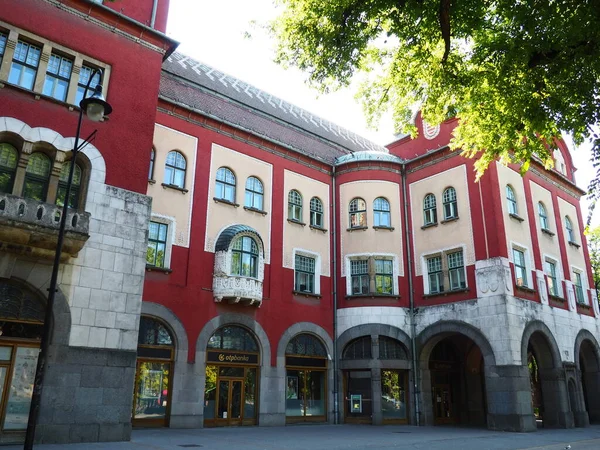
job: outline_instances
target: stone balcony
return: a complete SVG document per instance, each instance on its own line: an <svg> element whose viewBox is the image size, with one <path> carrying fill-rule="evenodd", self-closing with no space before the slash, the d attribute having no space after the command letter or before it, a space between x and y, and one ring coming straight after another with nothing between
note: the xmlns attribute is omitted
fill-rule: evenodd
<svg viewBox="0 0 600 450"><path fill-rule="evenodd" d="M7 194L0 194L0 251L50 259L54 258L58 237L62 208L56 205ZM82 248L89 237L89 227L90 213L74 210L69 210L66 225L66 231L63 246L63 260L76 255Z"/></svg>
<svg viewBox="0 0 600 450"><path fill-rule="evenodd" d="M248 305L255 305L260 307L262 302L263 283L257 279L253 278L236 276L221 276L215 275L213 279L213 294L215 301L220 303L224 300L231 304L236 303L240 303Z"/></svg>

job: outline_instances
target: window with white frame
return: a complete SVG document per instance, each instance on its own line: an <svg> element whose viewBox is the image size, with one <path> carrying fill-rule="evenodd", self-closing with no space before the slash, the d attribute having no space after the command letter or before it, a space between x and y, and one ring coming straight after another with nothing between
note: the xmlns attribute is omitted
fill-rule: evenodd
<svg viewBox="0 0 600 450"><path fill-rule="evenodd" d="M368 294L370 289L369 282L369 263L368 259L362 259L358 260L351 260L351 277L352 295L361 295Z"/></svg>
<svg viewBox="0 0 600 450"><path fill-rule="evenodd" d="M425 196L423 203L424 221L424 225L431 225L437 223L437 214L436 199L435 195L430 193Z"/></svg>
<svg viewBox="0 0 600 450"><path fill-rule="evenodd" d="M394 295L398 285L395 281L396 274L395 270L393 257L382 254L370 256L357 255L348 258L349 266L347 266L350 274L348 288L350 295Z"/></svg>
<svg viewBox="0 0 600 450"><path fill-rule="evenodd" d="M245 193L245 207L251 208L263 211L264 188L262 183L257 177L251 176L246 180Z"/></svg>
<svg viewBox="0 0 600 450"><path fill-rule="evenodd" d="M573 281L575 293L576 300L578 304L588 304L585 298L582 280L582 276L581 272L573 270L574 277Z"/></svg>
<svg viewBox="0 0 600 450"><path fill-rule="evenodd" d="M361 198L355 198L350 201L349 208L349 216L350 228L363 228L367 226L366 202Z"/></svg>
<svg viewBox="0 0 600 450"><path fill-rule="evenodd" d="M448 220L453 219L458 217L457 206L457 198L456 191L453 187L449 187L444 190L443 195L444 220Z"/></svg>
<svg viewBox="0 0 600 450"><path fill-rule="evenodd" d="M167 245L168 224L150 221L149 225L147 253L146 256L146 265L161 268L165 268L165 260Z"/></svg>
<svg viewBox="0 0 600 450"><path fill-rule="evenodd" d="M374 226L379 227L391 227L391 220L390 205L388 200L382 197L379 197L374 200L373 208L374 220Z"/></svg>
<svg viewBox="0 0 600 450"><path fill-rule="evenodd" d="M153 180L154 172L155 155L155 151L153 147L151 150L150 159L150 164L149 169L148 180Z"/></svg>
<svg viewBox="0 0 600 450"><path fill-rule="evenodd" d="M294 221L298 222L302 222L302 216L303 200L302 196L298 191L293 189L289 191L288 198L288 219Z"/></svg>
<svg viewBox="0 0 600 450"><path fill-rule="evenodd" d="M506 194L508 210L509 214L518 215L518 208L517 204L516 197L514 190L511 185L507 185L506 188Z"/></svg>
<svg viewBox="0 0 600 450"><path fill-rule="evenodd" d="M515 275L516 285L523 287L528 287L527 267L526 264L525 254L523 250L515 248L513 248L513 260L515 271Z"/></svg>
<svg viewBox="0 0 600 450"><path fill-rule="evenodd" d="M541 228L544 230L549 230L549 226L548 221L546 209L543 203L539 201L538 206L538 212L540 223Z"/></svg>
<svg viewBox="0 0 600 450"><path fill-rule="evenodd" d="M573 227L571 220L568 216L565 216L565 226L568 242L576 243L575 237L575 235Z"/></svg>
<svg viewBox="0 0 600 450"><path fill-rule="evenodd" d="M557 273L556 266L556 262L552 260L546 259L545 262L545 267L544 267L547 280L549 294L553 296L559 296L558 285Z"/></svg>
<svg viewBox="0 0 600 450"><path fill-rule="evenodd" d="M71 59L55 54L51 54L48 62L45 80L42 93L61 101L65 101L66 99L72 71L73 63Z"/></svg>
<svg viewBox="0 0 600 450"><path fill-rule="evenodd" d="M228 167L222 167L217 170L216 176L215 189L215 198L228 201L235 204L236 179L235 175Z"/></svg>
<svg viewBox="0 0 600 450"><path fill-rule="evenodd" d="M83 65L80 69L75 100L75 105L79 106L80 103L84 96L85 89L89 80L89 78L94 70L91 66ZM89 97L93 92L97 84L101 84L100 73L96 71L90 84L90 88L87 92L86 97Z"/></svg>
<svg viewBox="0 0 600 450"><path fill-rule="evenodd" d="M6 33L0 32L0 63L1 65L4 56L6 45L8 37Z"/></svg>
<svg viewBox="0 0 600 450"><path fill-rule="evenodd" d="M444 287L442 265L442 256L434 256L427 259L427 268L429 284L429 293L431 294L440 293L444 291Z"/></svg>
<svg viewBox="0 0 600 450"><path fill-rule="evenodd" d="M310 225L314 227L320 228L324 228L323 209L323 204L318 197L313 197L310 201Z"/></svg>
<svg viewBox="0 0 600 450"><path fill-rule="evenodd" d="M393 294L393 261L386 259L375 259L375 290L377 294Z"/></svg>
<svg viewBox="0 0 600 450"><path fill-rule="evenodd" d="M466 285L464 265L463 254L462 250L455 252L447 254L449 281L450 291L465 289Z"/></svg>
<svg viewBox="0 0 600 450"><path fill-rule="evenodd" d="M164 183L170 186L174 186L183 189L185 186L186 162L185 158L182 153L175 151L170 151L167 156L165 167Z"/></svg>
<svg viewBox="0 0 600 450"><path fill-rule="evenodd" d="M258 274L258 268L259 250L258 246L253 238L249 236L240 236L233 242L232 250L231 275L257 278Z"/></svg>
<svg viewBox="0 0 600 450"><path fill-rule="evenodd" d="M306 293L315 293L315 271L316 259L314 258L298 254L295 254L295 291Z"/></svg>
<svg viewBox="0 0 600 450"><path fill-rule="evenodd" d="M29 90L33 89L41 54L41 48L32 44L19 40L14 51L13 59L9 75L8 82L22 87Z"/></svg>

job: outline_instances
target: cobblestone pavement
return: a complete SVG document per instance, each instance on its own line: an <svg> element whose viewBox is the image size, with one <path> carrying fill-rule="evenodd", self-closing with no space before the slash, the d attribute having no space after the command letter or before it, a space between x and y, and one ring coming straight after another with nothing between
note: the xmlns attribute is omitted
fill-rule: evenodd
<svg viewBox="0 0 600 450"><path fill-rule="evenodd" d="M600 450L600 425L566 430L540 430L534 433L513 433L497 432L480 429L449 427L376 426L344 425L295 425L297 426L202 429L190 430L158 429L134 430L131 442L90 444L44 445L35 446L36 450L180 450L188 449L221 450L372 450L404 449L417 450L534 450L561 450L570 445L572 450ZM21 446L6 446L3 450L18 450Z"/></svg>

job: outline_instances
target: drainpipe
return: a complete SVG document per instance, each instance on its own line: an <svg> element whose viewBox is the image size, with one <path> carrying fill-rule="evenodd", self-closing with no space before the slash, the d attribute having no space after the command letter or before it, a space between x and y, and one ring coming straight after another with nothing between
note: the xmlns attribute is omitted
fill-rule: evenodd
<svg viewBox="0 0 600 450"><path fill-rule="evenodd" d="M409 229L406 180L406 164L402 164L401 168L401 172L403 195L403 206L405 230L407 262L407 266L409 293L409 306L412 353L413 376L414 382L414 397L416 425L420 426L419 393L419 370L417 358L416 343L416 325L414 301L412 266L413 260L411 252L411 234Z"/></svg>
<svg viewBox="0 0 600 450"><path fill-rule="evenodd" d="M152 12L150 26L151 28L155 28L155 24L157 9L158 1L160 0L153 0Z"/></svg>
<svg viewBox="0 0 600 450"><path fill-rule="evenodd" d="M332 259L333 273L331 278L333 282L333 365L334 375L333 373L334 383L333 389L334 403L334 424L339 424L339 413L338 370L337 333L337 231L336 182L335 178L336 174L336 168L333 164L332 171L332 235L333 240Z"/></svg>

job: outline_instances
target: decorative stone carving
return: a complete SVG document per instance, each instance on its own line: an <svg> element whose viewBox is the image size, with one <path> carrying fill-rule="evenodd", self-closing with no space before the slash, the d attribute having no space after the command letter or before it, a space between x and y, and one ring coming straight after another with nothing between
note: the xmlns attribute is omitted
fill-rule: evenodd
<svg viewBox="0 0 600 450"><path fill-rule="evenodd" d="M538 286L538 292L540 293L541 303L545 305L549 305L548 292L546 282L545 274L541 271L540 270L536 270L536 275Z"/></svg>
<svg viewBox="0 0 600 450"><path fill-rule="evenodd" d="M598 303L598 299L597 294L595 289L590 289L592 304L592 308L593 306L594 313L597 318L600 317L600 307Z"/></svg>
<svg viewBox="0 0 600 450"><path fill-rule="evenodd" d="M422 123L423 129L423 134L425 138L429 140L433 139L438 136L438 135L440 131L440 125L433 126L429 124L425 121L423 119Z"/></svg>
<svg viewBox="0 0 600 450"><path fill-rule="evenodd" d="M506 294L513 295L512 283L509 262L507 258L498 257L476 262L476 274L477 296L482 297Z"/></svg>
<svg viewBox="0 0 600 450"><path fill-rule="evenodd" d="M574 288L573 283L570 281L565 280L566 289L568 302L568 309L571 311L576 311L576 304Z"/></svg>

